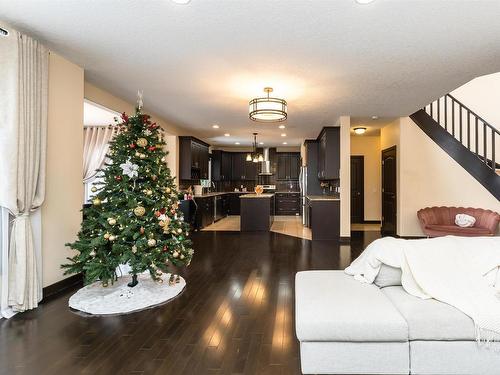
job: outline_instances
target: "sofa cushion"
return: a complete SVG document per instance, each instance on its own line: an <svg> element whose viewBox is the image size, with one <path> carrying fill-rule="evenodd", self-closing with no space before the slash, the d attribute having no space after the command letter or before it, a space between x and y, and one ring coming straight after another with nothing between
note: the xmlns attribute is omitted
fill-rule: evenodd
<svg viewBox="0 0 500 375"><path fill-rule="evenodd" d="M389 286L398 286L402 285L402 272L401 268L394 267L384 264L382 264L380 268L379 272L374 281L373 280L374 284L381 288Z"/></svg>
<svg viewBox="0 0 500 375"><path fill-rule="evenodd" d="M406 321L408 326L410 340L442 340L446 341L461 340L472 341L476 340L475 329L472 319L454 307L445 303L432 299L424 300L409 294L400 286L393 286L381 289L381 290L399 311Z"/></svg>
<svg viewBox="0 0 500 375"><path fill-rule="evenodd" d="M470 234L474 234L475 236L488 235L490 234L489 230L485 228L475 227L460 227L456 225L446 225L430 224L425 226L426 228L433 231L445 232L448 234L465 235Z"/></svg>
<svg viewBox="0 0 500 375"><path fill-rule="evenodd" d="M307 271L297 273L295 278L296 308L296 333L299 341L382 342L403 342L408 341L408 328L405 320L381 290L375 285L362 283L341 271Z"/></svg>

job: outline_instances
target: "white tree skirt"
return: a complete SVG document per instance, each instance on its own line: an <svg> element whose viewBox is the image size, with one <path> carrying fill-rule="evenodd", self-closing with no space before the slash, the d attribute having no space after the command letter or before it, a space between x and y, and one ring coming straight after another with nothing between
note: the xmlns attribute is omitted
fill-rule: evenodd
<svg viewBox="0 0 500 375"><path fill-rule="evenodd" d="M139 283L133 288L126 286L132 279L131 274L121 277L111 285L107 287L103 287L101 282L96 282L86 286L77 291L69 300L69 307L89 314L100 315L119 314L128 313L148 308L165 302L175 297L181 293L187 284L181 276L179 283L170 286L168 282L170 274L162 275L163 283L153 281L148 273L138 274L138 279Z"/></svg>

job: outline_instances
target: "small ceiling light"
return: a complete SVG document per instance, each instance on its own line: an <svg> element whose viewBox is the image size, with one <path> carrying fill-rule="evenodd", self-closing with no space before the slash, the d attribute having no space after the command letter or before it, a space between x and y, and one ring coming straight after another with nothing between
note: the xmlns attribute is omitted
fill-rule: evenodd
<svg viewBox="0 0 500 375"><path fill-rule="evenodd" d="M361 135L365 133L367 129L366 127L358 127L354 128L354 133L358 135Z"/></svg>
<svg viewBox="0 0 500 375"><path fill-rule="evenodd" d="M287 142L284 142L281 144L286 145L287 145Z"/></svg>
<svg viewBox="0 0 500 375"><path fill-rule="evenodd" d="M286 137L286 133L281 133L281 137Z"/></svg>
<svg viewBox="0 0 500 375"><path fill-rule="evenodd" d="M219 125L215 124L211 126L213 127L211 128L218 129L219 129Z"/></svg>
<svg viewBox="0 0 500 375"><path fill-rule="evenodd" d="M286 126L284 125L279 125L279 129L285 129Z"/></svg>
<svg viewBox="0 0 500 375"><path fill-rule="evenodd" d="M354 0L359 4L368 4L374 1L375 0Z"/></svg>
<svg viewBox="0 0 500 375"><path fill-rule="evenodd" d="M249 118L254 121L263 122L281 122L287 120L287 102L283 99L270 97L269 94L274 90L270 87L266 87L263 91L267 93L267 97L253 98L249 103Z"/></svg>
<svg viewBox="0 0 500 375"><path fill-rule="evenodd" d="M225 133L224 135L225 137L229 137L231 135L229 133Z"/></svg>
<svg viewBox="0 0 500 375"><path fill-rule="evenodd" d="M240 142L235 142L235 145L240 145Z"/></svg>
<svg viewBox="0 0 500 375"><path fill-rule="evenodd" d="M259 142L259 145L264 145L264 142Z"/></svg>
<svg viewBox="0 0 500 375"><path fill-rule="evenodd" d="M172 0L174 3L183 5L187 4L192 0Z"/></svg>
<svg viewBox="0 0 500 375"><path fill-rule="evenodd" d="M253 150L252 152L247 154L246 159L246 161L256 163L260 161L264 161L263 155L257 151L257 145L256 136L259 134L257 133L253 133L254 139L253 146Z"/></svg>
<svg viewBox="0 0 500 375"><path fill-rule="evenodd" d="M380 117L373 115L375 116L370 117L373 119L371 120L376 120Z"/></svg>

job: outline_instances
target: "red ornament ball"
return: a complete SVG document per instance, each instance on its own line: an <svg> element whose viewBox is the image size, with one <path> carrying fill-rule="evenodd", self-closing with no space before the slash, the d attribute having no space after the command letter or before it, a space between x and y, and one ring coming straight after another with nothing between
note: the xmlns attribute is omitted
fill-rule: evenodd
<svg viewBox="0 0 500 375"><path fill-rule="evenodd" d="M122 180L122 177L120 175L116 175L118 176L115 176L115 180L120 181Z"/></svg>
<svg viewBox="0 0 500 375"><path fill-rule="evenodd" d="M161 215L160 211L155 211L154 215L157 217L159 217Z"/></svg>
<svg viewBox="0 0 500 375"><path fill-rule="evenodd" d="M147 149L150 151L155 151L156 149L156 147L155 146L151 146Z"/></svg>

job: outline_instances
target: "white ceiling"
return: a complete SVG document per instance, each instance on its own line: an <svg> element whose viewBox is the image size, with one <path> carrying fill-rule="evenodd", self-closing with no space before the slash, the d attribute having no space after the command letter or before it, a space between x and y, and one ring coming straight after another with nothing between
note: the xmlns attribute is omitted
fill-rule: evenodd
<svg viewBox="0 0 500 375"><path fill-rule="evenodd" d="M261 94L264 86L274 86L276 96L285 98L289 104L286 138L289 145L299 144L302 139L316 137L322 126L333 125L339 115L392 117L410 114L428 102L457 87L476 76L500 70L500 1L470 0L377 0L367 5L361 5L352 0L319 1L305 0L193 0L187 5L178 5L169 0L108 0L104 1L76 0L55 1L0 0L0 19L42 40L52 49L85 68L86 80L129 100L135 100L137 89L144 89L145 107L213 144L251 143L254 130L267 145L282 143L277 125L264 125L248 121L247 104L250 99ZM221 126L217 131L211 128L213 122ZM224 132L230 132L232 137L223 137Z"/></svg>
<svg viewBox="0 0 500 375"><path fill-rule="evenodd" d="M90 101L86 100L84 102L84 126L101 126L105 125L114 124L115 122L114 120L116 116L120 117L120 114L111 110L110 110Z"/></svg>

